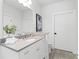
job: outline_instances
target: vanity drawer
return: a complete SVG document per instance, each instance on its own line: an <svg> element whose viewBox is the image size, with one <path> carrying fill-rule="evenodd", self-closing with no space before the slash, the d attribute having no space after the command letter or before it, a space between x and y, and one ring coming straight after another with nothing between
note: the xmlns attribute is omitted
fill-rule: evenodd
<svg viewBox="0 0 79 59"><path fill-rule="evenodd" d="M40 44L39 46L40 41L37 42L33 44L28 47L27 47L19 52L19 56L21 57L18 58L23 59L39 59L38 55L40 50L40 46L39 48Z"/></svg>
<svg viewBox="0 0 79 59"><path fill-rule="evenodd" d="M41 39L41 40L37 42L32 46L35 47L35 50L38 54L39 59L43 59L45 57L44 52L44 48L45 50L44 45L44 39Z"/></svg>
<svg viewBox="0 0 79 59"><path fill-rule="evenodd" d="M34 50L37 49L38 45L40 45L40 41L42 40L38 41L29 46L24 49L20 51L21 54L26 54L30 52L32 51L30 50ZM25 52L26 52L27 53L25 53Z"/></svg>
<svg viewBox="0 0 79 59"><path fill-rule="evenodd" d="M19 52L20 56L20 59L43 59L44 55L44 48L45 50L44 46L44 42L42 41L45 39L42 39L37 42L28 47L23 50Z"/></svg>
<svg viewBox="0 0 79 59"><path fill-rule="evenodd" d="M30 46L28 47L23 50L19 52L20 58L21 59L33 59L35 55L34 56L35 50L36 49L31 46Z"/></svg>

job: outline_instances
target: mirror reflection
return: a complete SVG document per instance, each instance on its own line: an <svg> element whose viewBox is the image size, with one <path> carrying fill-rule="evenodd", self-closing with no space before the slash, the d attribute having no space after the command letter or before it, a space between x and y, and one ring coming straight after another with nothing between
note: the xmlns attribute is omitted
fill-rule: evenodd
<svg viewBox="0 0 79 59"><path fill-rule="evenodd" d="M34 28L33 23L34 25L33 17L34 19L33 15L33 11L30 7L30 4L32 4L31 0L27 1L28 2L24 1L24 2L20 0L4 0L3 5L4 5L3 8L3 29L4 33L3 31L4 36L7 36L8 34L12 35L10 34L15 35L29 32L33 32L34 31L33 26ZM24 3L25 3L25 4L24 5Z"/></svg>

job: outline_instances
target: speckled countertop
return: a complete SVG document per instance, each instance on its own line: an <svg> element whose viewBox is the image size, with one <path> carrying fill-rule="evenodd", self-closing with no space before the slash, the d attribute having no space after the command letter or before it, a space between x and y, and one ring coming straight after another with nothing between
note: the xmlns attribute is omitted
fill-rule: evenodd
<svg viewBox="0 0 79 59"><path fill-rule="evenodd" d="M18 52L24 49L25 48L26 48L35 43L44 38L44 35L48 33L35 33L34 36L28 37L30 38L23 39L19 39L13 44L0 44L3 46L10 49L15 51Z"/></svg>

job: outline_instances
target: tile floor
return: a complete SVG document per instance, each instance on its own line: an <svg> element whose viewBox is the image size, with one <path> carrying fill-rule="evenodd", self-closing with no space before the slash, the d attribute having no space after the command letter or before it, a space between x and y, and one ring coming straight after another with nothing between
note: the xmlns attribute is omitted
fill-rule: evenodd
<svg viewBox="0 0 79 59"><path fill-rule="evenodd" d="M71 52L62 50L54 49L56 50L52 51L51 55L50 53L50 58L48 59L78 59L76 55Z"/></svg>

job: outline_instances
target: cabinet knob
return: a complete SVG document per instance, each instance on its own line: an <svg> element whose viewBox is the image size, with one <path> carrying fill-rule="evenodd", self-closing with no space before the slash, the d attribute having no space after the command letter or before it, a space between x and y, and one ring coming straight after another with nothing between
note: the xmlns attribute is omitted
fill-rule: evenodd
<svg viewBox="0 0 79 59"><path fill-rule="evenodd" d="M56 31L54 34L55 35L57 35Z"/></svg>

